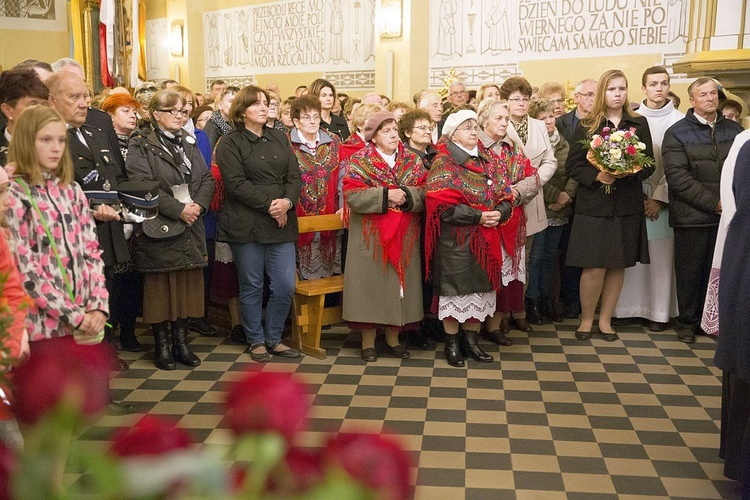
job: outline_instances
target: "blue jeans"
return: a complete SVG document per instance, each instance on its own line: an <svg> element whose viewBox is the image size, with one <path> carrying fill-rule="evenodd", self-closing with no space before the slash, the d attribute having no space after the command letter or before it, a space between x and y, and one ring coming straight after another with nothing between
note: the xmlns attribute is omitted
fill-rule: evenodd
<svg viewBox="0 0 750 500"><path fill-rule="evenodd" d="M249 345L264 344L272 348L281 342L284 324L289 313L296 284L296 259L294 242L266 244L251 243L230 245L238 274L240 292L239 296L243 329ZM266 306L265 330L261 321L264 279L266 273L270 279L270 297Z"/></svg>
<svg viewBox="0 0 750 500"><path fill-rule="evenodd" d="M553 275L555 267L555 263L559 254L559 245L563 232L563 226L550 226L544 230L535 234L533 243L529 258L529 267L528 284L526 295L529 299L537 300L543 297L553 299Z"/></svg>

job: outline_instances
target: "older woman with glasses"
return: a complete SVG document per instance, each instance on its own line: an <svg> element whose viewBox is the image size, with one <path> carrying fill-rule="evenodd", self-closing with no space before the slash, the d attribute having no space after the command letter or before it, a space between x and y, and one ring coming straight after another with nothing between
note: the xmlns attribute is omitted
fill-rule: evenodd
<svg viewBox="0 0 750 500"><path fill-rule="evenodd" d="M513 141L521 145L523 152L537 172L540 186L544 185L553 175L557 167L557 161L544 123L528 116L528 112L531 99L532 87L524 77L510 77L502 85L500 98L507 101L510 115L510 124L507 132ZM526 254L527 260L533 250L533 236L547 227L547 215L543 196L535 194L525 206L526 234ZM525 311L513 316L512 326L519 330L529 332L533 330L527 318L533 320L535 324L541 324L541 320L536 302L527 300ZM538 267L528 269L530 283L535 281L534 277L539 271Z"/></svg>
<svg viewBox="0 0 750 500"><path fill-rule="evenodd" d="M540 188L537 173L523 153L521 145L508 134L510 119L508 102L485 100L480 105L478 120L480 128L478 133L480 144L493 153L505 174L513 196L513 207L509 220L500 227L502 254L503 259L501 281L502 286L498 287L496 312L486 323L488 338L498 345L508 346L513 343L507 336L510 320L518 321L524 310L523 298L524 290L524 283L527 279L525 261L526 222L524 218L524 206L537 195Z"/></svg>
<svg viewBox="0 0 750 500"><path fill-rule="evenodd" d="M280 114L281 103L281 99L275 92L267 90L269 96L268 115L266 126L284 132L288 131L282 122Z"/></svg>
<svg viewBox="0 0 750 500"><path fill-rule="evenodd" d="M172 370L176 368L175 361L190 367L200 366L201 361L187 346L188 318L202 318L204 314L204 282L202 270L208 259L203 215L209 207L214 191L214 182L193 137L182 130L188 112L185 103L177 92L166 90L155 93L150 103L149 112L153 122L153 129L148 135L132 137L125 166L130 181L159 181L159 226L155 232L141 224L136 226L133 237L133 254L138 270L143 273L144 289L143 320L151 324L155 341L155 364L159 369ZM168 327L171 321L171 343Z"/></svg>
<svg viewBox="0 0 750 500"><path fill-rule="evenodd" d="M495 314L497 293L499 289L503 259L500 234L497 228L510 216L511 208L509 200L512 196L500 163L479 141L476 112L462 110L448 116L443 131L446 142L432 165L427 182L426 268L431 274L438 302L437 313L446 333L445 353L448 364L457 367L465 366L464 356L470 355L479 362L491 362L494 358L482 350L478 343L479 330L483 321ZM459 347L459 328L465 331L465 343Z"/></svg>
<svg viewBox="0 0 750 500"><path fill-rule="evenodd" d="M299 162L301 177L303 186L296 209L297 216L307 216L337 213L338 205L339 153L340 141L335 134L329 134L320 127L320 101L312 96L306 95L294 100L291 110L292 119L295 125L290 132L290 140L292 148ZM303 279L321 278L341 273L341 237L333 230L320 233L309 233L298 235L297 252L299 273Z"/></svg>

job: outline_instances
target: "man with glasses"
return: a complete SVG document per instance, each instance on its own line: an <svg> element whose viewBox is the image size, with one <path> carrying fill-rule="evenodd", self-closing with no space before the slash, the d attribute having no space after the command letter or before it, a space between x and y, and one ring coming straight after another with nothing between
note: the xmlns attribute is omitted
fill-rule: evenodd
<svg viewBox="0 0 750 500"><path fill-rule="evenodd" d="M591 79L586 79L578 83L575 88L574 101L576 104L576 108L556 120L556 126L565 139L572 144L573 135L579 124L582 119L586 118L593 108L595 95L598 81Z"/></svg>
<svg viewBox="0 0 750 500"><path fill-rule="evenodd" d="M116 162L112 149L104 133L97 128L85 124L89 110L88 106L90 98L86 82L73 72L60 71L48 79L46 83L49 89L49 105L58 111L68 126L68 138L70 155L73 160L75 179L86 195L96 224L97 236L102 249L106 286L110 295L113 295L114 266L118 264L125 264L131 260L125 236L123 223L119 213L118 183L126 180L124 168ZM134 410L133 406L119 403L112 403L110 407L114 413L129 413ZM127 363L115 357L112 369L123 370L128 368ZM108 342L113 343L111 328L106 328L105 337ZM110 304L110 313L115 305Z"/></svg>
<svg viewBox="0 0 750 500"><path fill-rule="evenodd" d="M448 88L448 94L447 101L445 104L444 111L442 118L444 120L459 107L468 104L469 96L465 86L462 82L457 80L450 84Z"/></svg>

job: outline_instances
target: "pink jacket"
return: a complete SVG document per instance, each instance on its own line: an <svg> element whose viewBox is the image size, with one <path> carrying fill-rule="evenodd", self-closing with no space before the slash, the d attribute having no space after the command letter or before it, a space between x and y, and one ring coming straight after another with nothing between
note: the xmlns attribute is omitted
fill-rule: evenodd
<svg viewBox="0 0 750 500"><path fill-rule="evenodd" d="M30 341L69 335L83 321L85 312L98 310L108 314L108 293L105 287L104 269L94 224L86 198L78 184L61 185L56 177L47 177L42 185L29 186L30 192L46 220L73 289L74 302L70 299L63 275L49 242L42 221L23 188L17 180L12 181L10 186L11 204L7 217L16 259L26 292L32 297L33 304L28 311Z"/></svg>

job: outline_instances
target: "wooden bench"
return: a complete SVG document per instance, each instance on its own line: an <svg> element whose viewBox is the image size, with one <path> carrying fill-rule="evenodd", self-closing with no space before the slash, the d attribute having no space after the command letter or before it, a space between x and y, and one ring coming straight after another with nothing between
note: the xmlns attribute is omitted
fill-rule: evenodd
<svg viewBox="0 0 750 500"><path fill-rule="evenodd" d="M326 356L326 350L320 347L321 330L323 326L335 324L342 322L342 306L325 307L325 295L343 291L344 275L336 275L331 277L308 280L301 280L297 277L296 291L293 300L292 329L292 339L294 347L309 355L323 360ZM308 216L298 218L299 233L305 233L334 230L339 230L343 228L339 214Z"/></svg>

